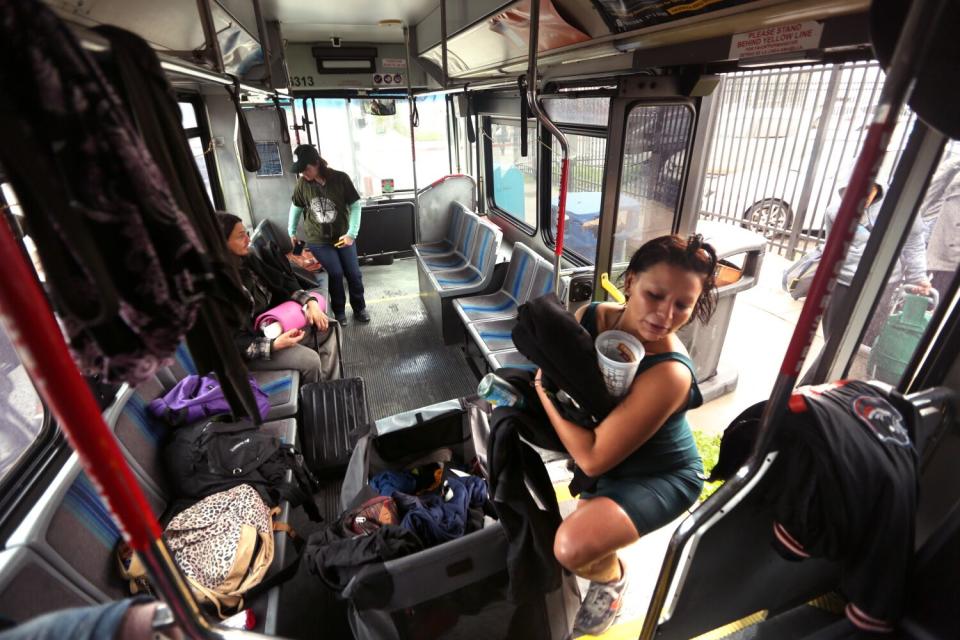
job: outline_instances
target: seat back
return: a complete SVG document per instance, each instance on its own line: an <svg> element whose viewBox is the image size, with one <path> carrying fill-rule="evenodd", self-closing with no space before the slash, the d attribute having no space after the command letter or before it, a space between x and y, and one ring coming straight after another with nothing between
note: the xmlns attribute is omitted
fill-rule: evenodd
<svg viewBox="0 0 960 640"><path fill-rule="evenodd" d="M122 389L114 403L104 414L106 422L113 430L121 449L134 471L156 492L162 495L170 495L170 486L162 466L159 454L160 445L167 428L165 424L150 414L147 407L150 402L164 394L168 390L158 377L152 377L134 388Z"/></svg>
<svg viewBox="0 0 960 640"><path fill-rule="evenodd" d="M120 576L115 558L115 548L122 535L90 480L82 470L78 458L74 454L25 518L24 524L11 535L7 543L9 548L22 547L28 548L95 601L102 602L120 599L129 595L128 588ZM152 511L147 517L158 517L166 509L167 501L155 493L138 477Z"/></svg>
<svg viewBox="0 0 960 640"><path fill-rule="evenodd" d="M451 213L449 226L447 232L446 237L452 246L456 246L464 227L465 217L465 211L464 206L457 202L452 202L450 209Z"/></svg>
<svg viewBox="0 0 960 640"><path fill-rule="evenodd" d="M529 300L537 298L553 291L554 277L553 265L551 263L539 256L536 256L536 265L531 285L526 296L522 299L518 299L518 303L523 303Z"/></svg>
<svg viewBox="0 0 960 640"><path fill-rule="evenodd" d="M485 224L479 223L476 233L477 237L470 255L470 259L469 264L474 268L482 275L491 270L495 262L499 243L500 232Z"/></svg>
<svg viewBox="0 0 960 640"><path fill-rule="evenodd" d="M517 242L513 247L513 251L503 285L502 291L518 302L526 298L533 281L537 266L537 256L529 248Z"/></svg>
<svg viewBox="0 0 960 640"><path fill-rule="evenodd" d="M479 217L470 212L463 212L463 221L461 234L456 243L456 251L465 257L470 257L475 244L478 230L481 225Z"/></svg>

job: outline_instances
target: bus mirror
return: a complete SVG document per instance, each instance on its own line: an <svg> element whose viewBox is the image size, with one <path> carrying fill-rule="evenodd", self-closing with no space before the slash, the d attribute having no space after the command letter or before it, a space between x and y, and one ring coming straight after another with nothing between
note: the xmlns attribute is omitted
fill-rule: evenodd
<svg viewBox="0 0 960 640"><path fill-rule="evenodd" d="M365 114L376 116L391 116L396 114L396 104L394 99L373 99L362 102L362 109Z"/></svg>

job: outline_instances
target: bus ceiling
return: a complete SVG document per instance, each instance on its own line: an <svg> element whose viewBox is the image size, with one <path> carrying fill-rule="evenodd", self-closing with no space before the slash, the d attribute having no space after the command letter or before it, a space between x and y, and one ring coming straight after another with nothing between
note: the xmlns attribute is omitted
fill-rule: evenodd
<svg viewBox="0 0 960 640"><path fill-rule="evenodd" d="M527 71L530 0L472 0L468 2L448 0L356 0L346 3L304 3L297 0L171 0L163 3L143 0L46 0L62 17L83 28L109 23L138 33L166 56L215 73L235 76L248 86L305 96L340 95L400 95L461 88L514 79ZM868 0L723 0L707 3L671 0L624 9L625 3L612 0L540 0L538 66L545 82L616 76L653 68L695 66L716 70L869 57ZM198 74L186 74L192 83L218 82Z"/></svg>

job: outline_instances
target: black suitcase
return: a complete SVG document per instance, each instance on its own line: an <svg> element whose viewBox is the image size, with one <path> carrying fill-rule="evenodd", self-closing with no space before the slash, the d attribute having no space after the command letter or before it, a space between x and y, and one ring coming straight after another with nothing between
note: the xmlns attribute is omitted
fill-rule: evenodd
<svg viewBox="0 0 960 640"><path fill-rule="evenodd" d="M547 593L533 594L522 604L509 601L507 568L508 540L500 522L488 518L484 528L462 537L395 560L369 565L352 578L340 596L348 603L348 618L356 640L383 640L459 638L558 640L569 638L580 598L575 577L566 573L559 588ZM370 477L386 469L403 469L417 459L446 450L452 463L469 468L475 459L485 473L488 426L485 404L474 397L444 402L377 420L370 433L358 440L341 488L341 506L346 509L355 504Z"/></svg>
<svg viewBox="0 0 960 640"><path fill-rule="evenodd" d="M317 477L325 477L343 472L349 461L357 439L367 434L371 427L368 404L363 380L359 378L348 378L305 385L301 388L298 414L299 434L299 444L307 466Z"/></svg>

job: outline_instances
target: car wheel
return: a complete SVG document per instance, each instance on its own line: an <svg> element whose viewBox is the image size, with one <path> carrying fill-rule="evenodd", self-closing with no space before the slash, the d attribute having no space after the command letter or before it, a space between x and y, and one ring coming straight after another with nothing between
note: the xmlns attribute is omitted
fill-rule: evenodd
<svg viewBox="0 0 960 640"><path fill-rule="evenodd" d="M789 232L793 221L793 210L787 202L779 198L764 198L750 206L743 214L744 226L761 234L768 240Z"/></svg>

